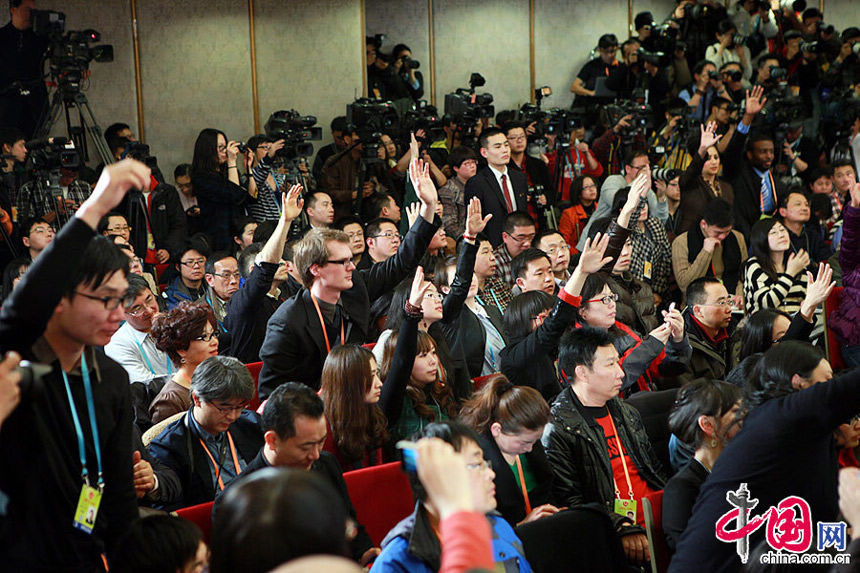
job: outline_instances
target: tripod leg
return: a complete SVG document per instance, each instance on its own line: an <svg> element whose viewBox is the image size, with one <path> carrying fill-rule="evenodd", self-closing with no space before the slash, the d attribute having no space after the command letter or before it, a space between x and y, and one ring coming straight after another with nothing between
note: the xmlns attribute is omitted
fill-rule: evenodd
<svg viewBox="0 0 860 573"><path fill-rule="evenodd" d="M113 162L114 160L102 131L95 118L86 96L79 94L75 99L75 104L78 110L81 121L81 125L90 136L100 160L107 165Z"/></svg>

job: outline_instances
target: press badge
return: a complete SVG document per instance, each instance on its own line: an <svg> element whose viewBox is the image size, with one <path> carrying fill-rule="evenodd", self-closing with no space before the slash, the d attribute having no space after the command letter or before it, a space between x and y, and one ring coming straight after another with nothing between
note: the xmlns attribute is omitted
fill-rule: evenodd
<svg viewBox="0 0 860 573"><path fill-rule="evenodd" d="M646 279L651 279L652 271L652 263L649 261L645 261L643 267L643 274Z"/></svg>
<svg viewBox="0 0 860 573"><path fill-rule="evenodd" d="M622 516L628 517L631 521L636 522L636 518L637 504L636 500L630 499L623 499L615 498L614 512Z"/></svg>
<svg viewBox="0 0 860 573"><path fill-rule="evenodd" d="M88 534L92 533L100 504L102 495L97 488L84 484L81 492L74 518L74 527Z"/></svg>

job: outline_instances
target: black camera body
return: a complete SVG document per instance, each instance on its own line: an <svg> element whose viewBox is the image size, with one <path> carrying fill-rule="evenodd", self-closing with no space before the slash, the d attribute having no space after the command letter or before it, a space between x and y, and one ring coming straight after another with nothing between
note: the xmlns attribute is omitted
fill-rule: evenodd
<svg viewBox="0 0 860 573"><path fill-rule="evenodd" d="M348 105L346 114L348 123L359 137L362 144L362 157L366 163L379 162L378 151L381 145L381 137L384 132L393 132L398 130L400 121L396 109L392 103L374 99L360 98Z"/></svg>
<svg viewBox="0 0 860 573"><path fill-rule="evenodd" d="M401 59L404 69L420 69L420 62L409 57L404 55Z"/></svg>
<svg viewBox="0 0 860 573"><path fill-rule="evenodd" d="M113 45L106 44L93 46L92 44L100 41L101 37L100 33L92 29L65 32L66 15L60 12L41 10L31 10L32 28L36 35L47 37L50 42L45 58L50 64L50 71L59 88L64 91L74 93L79 91L82 79L91 62L109 62L114 60Z"/></svg>
<svg viewBox="0 0 860 573"><path fill-rule="evenodd" d="M309 142L322 140L322 127L314 127L317 122L317 118L313 116L303 116L295 110L279 110L270 115L264 127L266 134L272 141L279 140L284 140L285 145L275 155L288 160L292 160L313 155L313 145Z"/></svg>
<svg viewBox="0 0 860 573"><path fill-rule="evenodd" d="M81 164L79 155L72 140L60 137L56 137L48 139L33 140L26 143L28 154L34 169L48 171L57 170L63 168L73 170L78 169Z"/></svg>
<svg viewBox="0 0 860 573"><path fill-rule="evenodd" d="M150 153L150 146L139 141L130 141L125 144L124 153L124 157L129 157L144 163L153 170L157 169L157 158Z"/></svg>
<svg viewBox="0 0 860 573"><path fill-rule="evenodd" d="M601 122L608 128L615 126L621 118L628 115L632 116L629 122L629 126L624 128L620 133L623 141L630 142L638 134L644 134L650 124L653 115L651 107L647 104L643 104L630 100L621 100L609 105L603 106L600 111Z"/></svg>
<svg viewBox="0 0 860 573"><path fill-rule="evenodd" d="M426 149L433 142L445 137L444 123L435 106L427 105L422 105L412 110L405 111L400 119L400 136L401 140L408 140L411 133L417 133L420 129L425 132L424 138L418 138L421 149Z"/></svg>
<svg viewBox="0 0 860 573"><path fill-rule="evenodd" d="M468 126L471 130L478 119L495 117L495 110L493 103L494 99L492 94L486 93L479 94L475 93L475 88L483 86L486 82L485 78L478 73L472 73L469 82L470 88L457 88L454 93L445 94L445 114L451 116L457 124L464 128Z"/></svg>

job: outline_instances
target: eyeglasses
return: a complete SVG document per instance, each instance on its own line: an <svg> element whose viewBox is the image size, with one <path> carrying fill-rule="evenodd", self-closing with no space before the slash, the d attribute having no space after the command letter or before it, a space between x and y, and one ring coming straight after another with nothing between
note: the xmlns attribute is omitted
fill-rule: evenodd
<svg viewBox="0 0 860 573"><path fill-rule="evenodd" d="M201 266L205 264L206 260L204 257L200 259L195 259L184 261L180 261L180 265L188 266L194 268Z"/></svg>
<svg viewBox="0 0 860 573"><path fill-rule="evenodd" d="M40 226L38 227L34 227L31 229L31 233L41 234L48 233L53 233L53 228L49 226Z"/></svg>
<svg viewBox="0 0 860 573"><path fill-rule="evenodd" d="M617 302L619 298L617 294L613 293L613 294L603 296L603 297L592 299L585 301L588 303L601 302L608 306L613 303Z"/></svg>
<svg viewBox="0 0 860 573"><path fill-rule="evenodd" d="M235 272L213 273L210 273L214 276L223 278L229 281L229 280L233 279L240 280L241 276L240 272Z"/></svg>
<svg viewBox="0 0 860 573"><path fill-rule="evenodd" d="M527 140L525 135L521 135L519 136L512 136L508 137L509 142L510 141L514 141L518 142Z"/></svg>
<svg viewBox="0 0 860 573"><path fill-rule="evenodd" d="M729 308L733 306L733 301L730 299L722 299L712 303L703 303L698 306L712 306L724 308Z"/></svg>
<svg viewBox="0 0 860 573"><path fill-rule="evenodd" d="M466 465L466 468L471 471L480 470L488 470L492 468L490 462L484 459L479 462L471 463Z"/></svg>
<svg viewBox="0 0 860 573"><path fill-rule="evenodd" d="M389 232L384 232L386 233L381 233L377 235L372 236L369 238L379 238L383 237L385 238L392 239L396 238L401 241L402 237L399 233Z"/></svg>
<svg viewBox="0 0 860 573"><path fill-rule="evenodd" d="M533 241L535 237L535 233L524 235L508 235L516 242L521 244L527 242Z"/></svg>
<svg viewBox="0 0 860 573"><path fill-rule="evenodd" d="M344 258L346 259L336 260L328 260L327 259L326 264L337 264L341 265L346 268L347 267L351 264L354 264L352 258Z"/></svg>
<svg viewBox="0 0 860 573"><path fill-rule="evenodd" d="M126 313L132 316L138 316L147 311L152 310L152 306L155 301L154 297L151 294L144 302L143 304L137 305L128 309L126 309ZM155 310L157 311L157 306Z"/></svg>
<svg viewBox="0 0 860 573"><path fill-rule="evenodd" d="M649 167L649 166L650 165L646 164L640 166L628 165L629 169L632 171L638 172Z"/></svg>
<svg viewBox="0 0 860 573"><path fill-rule="evenodd" d="M241 413L248 406L249 402L243 402L242 404L235 406L221 406L213 402L207 402L222 414L229 414L237 411Z"/></svg>
<svg viewBox="0 0 860 573"><path fill-rule="evenodd" d="M363 236L363 232L359 231L356 232L348 233L347 234L350 239L354 239L358 238L363 239L364 235Z"/></svg>
<svg viewBox="0 0 860 573"><path fill-rule="evenodd" d="M214 338L219 338L219 333L216 331L212 331L207 334L203 334L193 339L193 340L207 342L211 341Z"/></svg>
<svg viewBox="0 0 860 573"><path fill-rule="evenodd" d="M75 291L75 293L85 298L101 302L106 310L112 311L116 309L120 304L123 298L123 297L110 296L100 297L83 293L79 291Z"/></svg>
<svg viewBox="0 0 860 573"><path fill-rule="evenodd" d="M127 225L121 225L123 226L109 227L106 230L109 232L123 232L130 231L131 227Z"/></svg>
<svg viewBox="0 0 860 573"><path fill-rule="evenodd" d="M436 292L432 293L427 293L425 294L425 298L433 300L438 300L440 301L444 299L444 295L441 293Z"/></svg>

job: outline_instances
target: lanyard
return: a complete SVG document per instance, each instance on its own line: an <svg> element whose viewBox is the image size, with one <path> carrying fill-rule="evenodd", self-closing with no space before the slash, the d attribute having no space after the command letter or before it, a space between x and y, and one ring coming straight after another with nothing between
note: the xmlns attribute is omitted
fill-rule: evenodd
<svg viewBox="0 0 860 573"><path fill-rule="evenodd" d="M218 317L218 313L215 307L209 294L208 293L204 296L206 301L212 310L216 318L216 322L219 329L221 333L226 333L228 332L222 321Z"/></svg>
<svg viewBox="0 0 860 573"><path fill-rule="evenodd" d="M148 357L146 352L142 346L142 344L136 339L134 339L135 343L139 349L148 368L153 375L157 375ZM166 358L167 370L167 374L170 375L172 374L172 366L169 357Z"/></svg>
<svg viewBox="0 0 860 573"><path fill-rule="evenodd" d="M312 293L311 298L314 305L323 331L327 352L327 353L331 353L331 345L328 336L327 331L321 311L320 307L316 298ZM345 321L341 320L340 330L341 330L340 336L341 344L345 344L344 331L344 322Z"/></svg>
<svg viewBox="0 0 860 573"><path fill-rule="evenodd" d="M81 365L83 381L87 403L87 407L97 461L97 485L100 492L104 490L104 484L99 436L90 376L84 354L81 354ZM82 429L66 372L62 371L65 386L77 437L79 453L82 469L82 479L88 487L90 485L89 474L87 467L84 435Z"/></svg>
<svg viewBox="0 0 860 573"><path fill-rule="evenodd" d="M515 459L515 463L518 473L521 488L525 504L526 515L528 515L532 510L523 472L522 466L519 454Z"/></svg>
<svg viewBox="0 0 860 573"><path fill-rule="evenodd" d="M611 413L607 407L608 416L615 435L615 437L617 444L628 487L629 499L633 499L634 498L631 480L630 479L624 453L620 439L620 437L611 414ZM615 493L617 498L620 499L620 493L613 474L613 480L615 488Z"/></svg>
<svg viewBox="0 0 860 573"><path fill-rule="evenodd" d="M223 463L223 450L219 456L219 462L217 463L202 438L198 438L204 450L209 457L216 472L216 479L221 490L224 490L225 486L220 474ZM237 476L242 473L232 436L228 429L226 432Z"/></svg>

